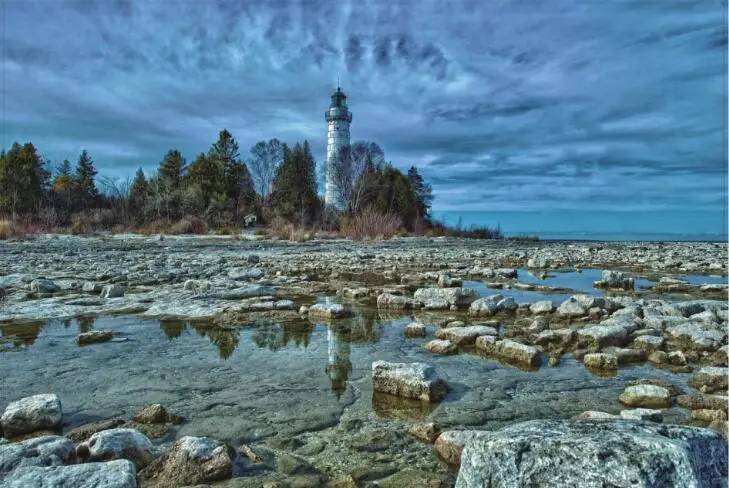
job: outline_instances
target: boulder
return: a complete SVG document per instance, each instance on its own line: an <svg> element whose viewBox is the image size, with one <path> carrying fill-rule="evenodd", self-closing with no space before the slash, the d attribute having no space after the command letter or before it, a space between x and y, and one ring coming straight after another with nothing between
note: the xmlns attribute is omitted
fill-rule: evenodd
<svg viewBox="0 0 729 488"><path fill-rule="evenodd" d="M502 312L515 310L517 308L515 303L512 298L506 299L501 295L497 294L482 298L480 298L472 302L469 309L469 315L474 316L483 316L488 317Z"/></svg>
<svg viewBox="0 0 729 488"><path fill-rule="evenodd" d="M573 341L575 334L571 329L555 329L553 330L544 330L538 334L534 340L536 344L541 346L558 345L566 345Z"/></svg>
<svg viewBox="0 0 729 488"><path fill-rule="evenodd" d="M423 363L393 363L382 361L375 361L372 365L372 376L373 390L384 393L407 398L414 398L432 402L440 401L447 393L448 387L445 381L438 376L433 367Z"/></svg>
<svg viewBox="0 0 729 488"><path fill-rule="evenodd" d="M633 342L634 347L647 351L651 351L659 349L663 347L665 340L661 337L650 335L642 335L635 338Z"/></svg>
<svg viewBox="0 0 729 488"><path fill-rule="evenodd" d="M450 272L446 271L447 272L440 273L438 277L438 287L441 288L462 287L462 280L459 278L453 278Z"/></svg>
<svg viewBox="0 0 729 488"><path fill-rule="evenodd" d="M111 340L115 335L114 331L106 330L95 330L91 331L82 333L77 336L77 343L80 345L86 345L106 342Z"/></svg>
<svg viewBox="0 0 729 488"><path fill-rule="evenodd" d="M548 300L538 301L530 304L529 309L531 313L536 315L543 314L547 314L552 312L555 308L553 302Z"/></svg>
<svg viewBox="0 0 729 488"><path fill-rule="evenodd" d="M160 488L174 488L182 486L191 486L206 483L211 483L231 478L233 472L234 450L221 442L210 438L185 436L175 442L166 456L156 459L140 473L140 480L144 483Z"/></svg>
<svg viewBox="0 0 729 488"><path fill-rule="evenodd" d="M689 378L688 383L691 387L699 390L704 393L710 393L718 391L726 392L728 388L728 375L729 369L725 367L704 367Z"/></svg>
<svg viewBox="0 0 729 488"><path fill-rule="evenodd" d="M614 355L602 353L593 353L591 354L586 354L583 358L584 366L590 369L602 371L617 371L618 367L618 359Z"/></svg>
<svg viewBox="0 0 729 488"><path fill-rule="evenodd" d="M65 437L57 436L44 436L30 439L21 442L0 444L0 479L4 478L10 471L25 469L29 467L59 466L65 464L75 462L74 443Z"/></svg>
<svg viewBox="0 0 729 488"><path fill-rule="evenodd" d="M60 488L64 487L83 488L137 488L136 471L134 464L127 460L114 460L114 461L62 466L36 467L14 471L5 478L2 485L5 488L26 488L30 487L45 488Z"/></svg>
<svg viewBox="0 0 729 488"><path fill-rule="evenodd" d="M29 289L33 293L54 293L60 291L60 286L50 280L43 278L38 278L31 281Z"/></svg>
<svg viewBox="0 0 729 488"><path fill-rule="evenodd" d="M424 345L425 349L433 353L445 355L456 354L458 351L458 346L454 344L448 340L435 339L430 341Z"/></svg>
<svg viewBox="0 0 729 488"><path fill-rule="evenodd" d="M425 304L430 301L446 301L450 307L454 305L459 308L467 307L479 298L478 292L474 289L468 289L460 287L453 287L449 288L421 288L416 291L413 298L416 302L420 302Z"/></svg>
<svg viewBox="0 0 729 488"><path fill-rule="evenodd" d="M163 405L159 404L151 404L144 407L133 416L132 420L139 423L146 424L153 424L164 423L169 420L169 414Z"/></svg>
<svg viewBox="0 0 729 488"><path fill-rule="evenodd" d="M580 299L576 296L572 296L560 304L557 309L556 312L560 315L567 318L574 318L586 316L590 307L586 307Z"/></svg>
<svg viewBox="0 0 729 488"><path fill-rule="evenodd" d="M498 335L498 331L492 327L479 325L472 325L474 326L458 327L453 327L438 329L435 334L436 338L447 340L459 346L474 344L479 336L488 335L494 336Z"/></svg>
<svg viewBox="0 0 729 488"><path fill-rule="evenodd" d="M541 366L542 361L540 352L536 348L508 339L498 340L493 336L479 336L476 341L476 347L490 355L506 360L508 362L516 363L535 368Z"/></svg>
<svg viewBox="0 0 729 488"><path fill-rule="evenodd" d="M104 461L118 459L127 459L135 463L136 467L140 469L147 465L152 459L152 442L144 435L135 429L121 428L115 428L98 432L94 434L86 441L76 446L76 455L81 462L96 461Z"/></svg>
<svg viewBox="0 0 729 488"><path fill-rule="evenodd" d="M336 319L345 317L349 314L341 304L324 304L318 303L309 307L308 316L311 318Z"/></svg>
<svg viewBox="0 0 729 488"><path fill-rule="evenodd" d="M408 297L386 293L378 295L377 302L377 308L380 309L403 310L410 310L420 308L420 304L415 302L414 300Z"/></svg>
<svg viewBox="0 0 729 488"><path fill-rule="evenodd" d="M416 322L414 322L405 327L404 332L405 337L416 337L420 338L425 337L426 330L424 325Z"/></svg>
<svg viewBox="0 0 729 488"><path fill-rule="evenodd" d="M696 322L689 322L667 328L666 332L669 336L683 341L692 349L700 351L715 351L721 347L727 336L724 331L716 329L711 326L708 327Z"/></svg>
<svg viewBox="0 0 729 488"><path fill-rule="evenodd" d="M103 287L103 285L102 284L89 281L86 281L82 286L82 291L88 293L96 293L96 294L100 293Z"/></svg>
<svg viewBox="0 0 729 488"><path fill-rule="evenodd" d="M727 445L720 435L707 429L620 420L536 420L517 424L469 441L462 453L456 488L514 488L528 486L577 486L587 488L596 488L608 486L677 487L700 487L717 488L727 486Z"/></svg>
<svg viewBox="0 0 729 488"><path fill-rule="evenodd" d="M692 410L707 409L711 410L716 409L727 411L727 400L725 396L698 394L694 394L690 395L679 395L676 397L676 401L679 406L685 408Z"/></svg>
<svg viewBox="0 0 729 488"><path fill-rule="evenodd" d="M101 291L100 296L102 298L116 298L123 297L125 293L125 290L123 286L116 284L110 284L104 286Z"/></svg>
<svg viewBox="0 0 729 488"><path fill-rule="evenodd" d="M122 419L108 419L110 420L105 420L93 422L75 428L65 435L74 442L80 443L89 439L94 434L101 431L116 428L127 423Z"/></svg>
<svg viewBox="0 0 729 488"><path fill-rule="evenodd" d="M53 429L59 427L62 419L62 408L60 400L55 394L40 394L23 398L8 405L0 418L0 424L5 435L12 437L40 430Z"/></svg>
<svg viewBox="0 0 729 488"><path fill-rule="evenodd" d="M419 440L428 444L433 444L441 433L442 431L442 427L435 423L430 422L426 423L422 423L416 424L406 430L408 433Z"/></svg>
<svg viewBox="0 0 729 488"><path fill-rule="evenodd" d="M647 384L641 384L626 387L623 393L619 397L619 401L625 405L633 407L658 408L667 408L671 406L672 396L670 391L664 387Z"/></svg>
<svg viewBox="0 0 729 488"><path fill-rule="evenodd" d="M597 288L601 288L611 290L620 290L624 291L633 290L634 286L634 282L633 278L626 277L624 273L618 271L602 270L601 280L595 282L594 285Z"/></svg>
<svg viewBox="0 0 729 488"><path fill-rule="evenodd" d="M434 447L435 451L448 463L455 466L460 465L462 452L465 445L473 440L488 434L484 431L466 430L448 430L440 434L435 442Z"/></svg>
<svg viewBox="0 0 729 488"><path fill-rule="evenodd" d="M633 409L625 409L620 412L620 417L627 420L637 420L658 422L662 422L663 418L663 412L657 409L635 408Z"/></svg>

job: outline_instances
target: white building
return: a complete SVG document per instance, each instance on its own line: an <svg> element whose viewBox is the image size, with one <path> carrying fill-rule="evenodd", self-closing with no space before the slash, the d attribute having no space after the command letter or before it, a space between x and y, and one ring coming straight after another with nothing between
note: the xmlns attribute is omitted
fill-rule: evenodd
<svg viewBox="0 0 729 488"><path fill-rule="evenodd" d="M336 91L331 96L331 103L329 109L325 112L325 117L328 124L327 151L326 182L325 183L325 205L340 208L342 203L337 192L333 179L332 170L333 160L339 155L342 148L350 146L350 126L352 119L352 113L347 109L346 96L339 86Z"/></svg>

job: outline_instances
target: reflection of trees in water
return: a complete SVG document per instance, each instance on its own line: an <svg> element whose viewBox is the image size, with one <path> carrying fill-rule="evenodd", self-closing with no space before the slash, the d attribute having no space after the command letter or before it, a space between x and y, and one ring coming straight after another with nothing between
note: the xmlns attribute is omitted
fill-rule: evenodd
<svg viewBox="0 0 729 488"><path fill-rule="evenodd" d="M76 318L78 330L79 333L84 333L88 332L92 329L94 324L96 320L96 317L90 316L80 316Z"/></svg>
<svg viewBox="0 0 729 488"><path fill-rule="evenodd" d="M37 340L44 325L44 322L40 321L28 322L3 325L0 326L0 341L5 342L11 342L16 346L22 346L27 347L31 345Z"/></svg>
<svg viewBox="0 0 729 488"><path fill-rule="evenodd" d="M282 322L261 322L255 329L253 333L253 340L256 345L261 348L266 348L272 351L277 351L285 347L292 341L296 347L308 347L314 328L315 326L303 320L293 320Z"/></svg>
<svg viewBox="0 0 729 488"><path fill-rule="evenodd" d="M217 346L221 359L228 359L237 347L239 343L239 328L230 329L226 329L207 324L200 324L190 323L190 325L200 336L207 337L211 342Z"/></svg>
<svg viewBox="0 0 729 488"><path fill-rule="evenodd" d="M186 325L182 320L174 319L168 319L164 320L159 320L160 328L166 336L170 340L180 337L183 333Z"/></svg>
<svg viewBox="0 0 729 488"><path fill-rule="evenodd" d="M339 329L345 328L349 329L349 341L355 343L374 343L379 341L382 333L382 322L378 320L375 312L361 311L363 312L357 312L355 316L351 318L337 322L335 326Z"/></svg>
<svg viewBox="0 0 729 488"><path fill-rule="evenodd" d="M63 325L64 328L68 328L70 327L72 323L72 319L68 318L70 319L65 319L62 321Z"/></svg>
<svg viewBox="0 0 729 488"><path fill-rule="evenodd" d="M352 370L352 364L350 360L350 356L352 337L352 329L346 326L330 325L327 332L328 350L328 363L325 369L331 383L331 389L339 399L346 389L348 377Z"/></svg>

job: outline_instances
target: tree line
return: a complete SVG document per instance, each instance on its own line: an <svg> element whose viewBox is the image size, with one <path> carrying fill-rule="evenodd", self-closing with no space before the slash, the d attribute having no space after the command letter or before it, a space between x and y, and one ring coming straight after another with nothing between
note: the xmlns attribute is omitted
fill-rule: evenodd
<svg viewBox="0 0 729 488"><path fill-rule="evenodd" d="M147 175L140 167L134 176L121 181L99 175L94 161L86 149L81 152L74 166L67 159L55 166L45 159L32 143L14 143L10 149L0 153L0 215L12 219L28 219L50 228L79 225L102 229L115 227L138 228L153 224L168 225L184 218L197 218L210 228L243 227L247 215L254 214L260 223L279 218L301 227L337 228L341 218L353 218L365 211L394 216L403 228L411 231L430 222L430 208L433 198L431 189L413 165L405 174L384 159L384 151L376 143L359 141L342 150L332 167L332 176L339 198L335 209L326 207L317 190L325 169L318 167L307 140L291 146L276 139L261 141L252 146L246 159L241 158L239 144L228 130L224 129L207 152L200 153L189 163L178 149L167 151L153 175Z"/></svg>

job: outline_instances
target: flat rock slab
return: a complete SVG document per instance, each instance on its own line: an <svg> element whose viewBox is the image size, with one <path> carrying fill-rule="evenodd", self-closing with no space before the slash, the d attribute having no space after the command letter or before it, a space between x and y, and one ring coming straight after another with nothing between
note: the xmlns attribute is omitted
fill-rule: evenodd
<svg viewBox="0 0 729 488"><path fill-rule="evenodd" d="M142 468L152 460L152 443L145 435L135 429L123 428L114 428L95 433L87 441L77 445L76 452L79 461L98 461L118 459L127 459L133 461L138 468Z"/></svg>
<svg viewBox="0 0 729 488"><path fill-rule="evenodd" d="M136 471L134 464L127 460L115 460L115 461L62 466L38 467L17 470L11 473L3 482L2 487L7 488L63 488L67 487L80 488L137 488Z"/></svg>
<svg viewBox="0 0 729 488"><path fill-rule="evenodd" d="M498 335L497 330L491 327L475 325L476 326L456 327L450 327L437 330L435 334L436 338L450 341L454 344L459 345L469 345L474 344L479 336L487 335L494 336Z"/></svg>
<svg viewBox="0 0 729 488"><path fill-rule="evenodd" d="M434 368L424 363L391 363L383 361L377 361L372 364L372 381L374 390L380 392L402 397L419 399L431 402L440 401L447 393L448 387L445 381L438 376Z"/></svg>
<svg viewBox="0 0 729 488"><path fill-rule="evenodd" d="M31 467L60 466L75 461L74 443L65 437L57 436L45 436L33 438L22 442L0 444L0 480L13 470L25 469Z"/></svg>
<svg viewBox="0 0 729 488"><path fill-rule="evenodd" d="M725 367L704 367L691 377L688 381L689 385L705 393L710 393L718 391L726 391L728 387L729 369Z"/></svg>
<svg viewBox="0 0 729 488"><path fill-rule="evenodd" d="M516 424L468 441L462 453L456 488L514 488L528 486L577 486L587 488L602 488L606 486L637 487L689 487L724 488L727 483L727 444L720 435L707 429L620 420L538 420Z"/></svg>
<svg viewBox="0 0 729 488"><path fill-rule="evenodd" d="M476 347L488 354L509 362L517 363L536 368L542 365L542 361L540 352L532 346L527 345L508 339L498 340L493 336L479 336L476 341Z"/></svg>
<svg viewBox="0 0 729 488"><path fill-rule="evenodd" d="M424 348L432 353L445 355L456 354L458 351L458 346L449 341L450 340L436 339L431 341L430 341L424 345Z"/></svg>
<svg viewBox="0 0 729 488"><path fill-rule="evenodd" d="M671 392L666 388L659 386L647 384L641 384L626 387L624 391L619 397L619 401L627 406L651 408L665 408L670 407L672 399Z"/></svg>

